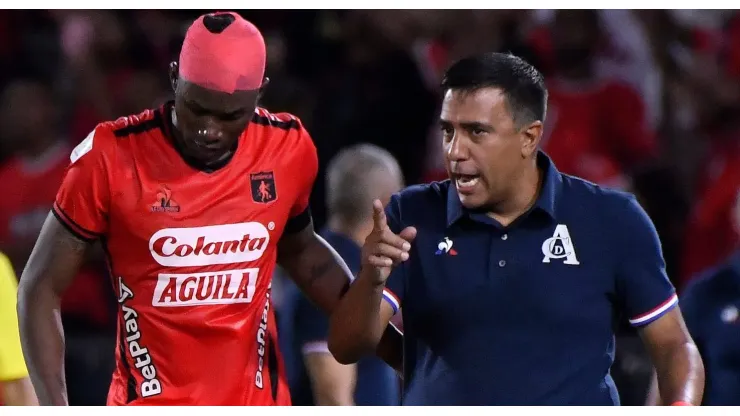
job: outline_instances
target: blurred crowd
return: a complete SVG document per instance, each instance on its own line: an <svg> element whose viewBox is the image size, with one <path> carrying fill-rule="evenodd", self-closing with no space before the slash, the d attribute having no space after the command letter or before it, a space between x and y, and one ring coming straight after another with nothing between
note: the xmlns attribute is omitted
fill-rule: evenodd
<svg viewBox="0 0 740 416"><path fill-rule="evenodd" d="M740 187L740 88L740 13L728 11L561 11L453 10L354 11L240 11L263 31L268 47L268 89L261 105L271 110L290 112L300 117L313 137L319 153L320 173L311 204L317 226L325 221L323 173L332 157L345 147L358 143L373 143L390 151L399 161L407 184L445 178L437 118L441 74L453 60L480 51L507 51L525 58L546 74L550 98L543 145L561 171L636 193L658 228L671 277L680 291L694 275L725 260L737 247L740 224L736 214ZM0 20L0 250L8 255L19 276L53 201L72 147L86 136L98 122L142 111L171 99L166 65L177 58L186 27L203 11L146 10L142 11L3 11ZM101 255L92 252L89 263L63 301L71 404L103 404L112 368L115 337L115 305ZM613 371L625 405L643 403L651 369L635 335L626 328L618 341L618 359Z"/></svg>

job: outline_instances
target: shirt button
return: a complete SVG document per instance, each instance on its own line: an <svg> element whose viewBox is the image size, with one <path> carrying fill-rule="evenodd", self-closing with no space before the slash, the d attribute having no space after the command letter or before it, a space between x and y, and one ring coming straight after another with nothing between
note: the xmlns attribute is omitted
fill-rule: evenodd
<svg viewBox="0 0 740 416"><path fill-rule="evenodd" d="M501 239L505 241L506 240L508 239L508 235L507 234L503 234L501 237Z"/></svg>
<svg viewBox="0 0 740 416"><path fill-rule="evenodd" d="M501 267L505 267L506 263L506 261L504 260L500 260L498 264L500 268Z"/></svg>

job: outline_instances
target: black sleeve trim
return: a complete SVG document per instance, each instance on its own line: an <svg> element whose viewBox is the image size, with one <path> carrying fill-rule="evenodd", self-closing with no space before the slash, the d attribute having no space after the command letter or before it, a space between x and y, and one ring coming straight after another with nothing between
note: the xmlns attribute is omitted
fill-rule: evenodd
<svg viewBox="0 0 740 416"><path fill-rule="evenodd" d="M299 232L305 229L312 222L312 218L309 206L304 211L297 215L289 219L286 224L284 231L285 234L289 234Z"/></svg>
<svg viewBox="0 0 740 416"><path fill-rule="evenodd" d="M99 238L100 234L89 231L75 223L61 208L56 202L55 202L51 211L58 221L72 234L79 239L86 242L93 242Z"/></svg>

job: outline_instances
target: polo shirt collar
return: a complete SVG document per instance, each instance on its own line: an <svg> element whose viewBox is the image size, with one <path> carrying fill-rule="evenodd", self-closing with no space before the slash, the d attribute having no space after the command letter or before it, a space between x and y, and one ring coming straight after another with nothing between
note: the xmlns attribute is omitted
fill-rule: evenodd
<svg viewBox="0 0 740 416"><path fill-rule="evenodd" d="M543 151L538 151L537 158L537 167L544 172L542 187L540 194L531 211L538 209L548 214L551 218L555 218L557 203L562 192L563 181L561 173L557 169L549 157ZM450 181L449 183L447 203L447 226L449 227L465 215L472 216L481 215L470 211L461 204L454 182Z"/></svg>

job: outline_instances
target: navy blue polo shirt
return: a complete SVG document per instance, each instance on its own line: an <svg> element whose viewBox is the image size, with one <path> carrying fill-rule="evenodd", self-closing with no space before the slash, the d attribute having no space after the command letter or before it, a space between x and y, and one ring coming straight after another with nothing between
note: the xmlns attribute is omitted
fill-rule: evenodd
<svg viewBox="0 0 740 416"><path fill-rule="evenodd" d="M454 186L448 181L410 187L393 196L386 210L390 228L395 232L412 225L419 229L409 260L392 271L383 298L396 308L402 306L404 326L404 405L618 405L619 397L609 372L614 358L614 329L621 318L637 326L650 323L678 304L675 291L667 277L661 247L653 224L632 195L612 190L560 173L544 153L539 153L537 162L544 175L541 193L533 208L506 228L483 213L467 211L461 204Z"/></svg>
<svg viewBox="0 0 740 416"><path fill-rule="evenodd" d="M728 262L711 270L690 283L681 297L682 312L689 330L702 355L706 374L706 384L702 405L740 406L740 253L736 253Z"/></svg>
<svg viewBox="0 0 740 416"><path fill-rule="evenodd" d="M357 363L357 375L354 399L357 406L383 406L400 404L400 387L399 378L394 370L377 357L372 356L364 358ZM327 347L329 320L327 316L307 299L300 291L296 291L294 299L293 320L293 327L294 354L301 356L307 353L323 353L330 354ZM361 248L353 241L344 235L325 230L320 234L337 252L347 264L354 276L359 271L361 258ZM293 386L292 393L297 400L296 403L306 404L307 399L313 401L310 383L301 359L301 375L297 378L298 384Z"/></svg>

